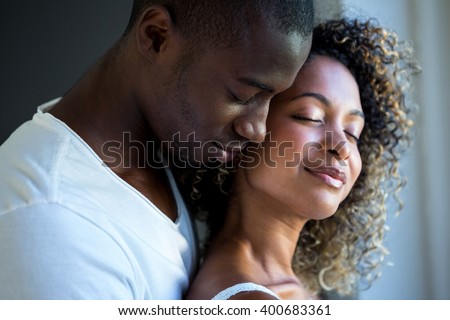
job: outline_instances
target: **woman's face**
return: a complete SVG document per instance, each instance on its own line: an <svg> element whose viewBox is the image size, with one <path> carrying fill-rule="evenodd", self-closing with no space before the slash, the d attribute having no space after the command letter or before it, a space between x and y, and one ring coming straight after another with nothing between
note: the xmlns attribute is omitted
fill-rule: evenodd
<svg viewBox="0 0 450 320"><path fill-rule="evenodd" d="M256 189L309 219L323 219L333 214L341 203L349 193L361 171L361 160L357 143L364 126L364 118L357 83L347 68L339 62L324 56L316 56L301 69L292 87L275 97L272 101L267 122L268 136L260 148L248 151L251 158L255 157L256 161L244 162L252 170L245 170L248 183Z"/></svg>

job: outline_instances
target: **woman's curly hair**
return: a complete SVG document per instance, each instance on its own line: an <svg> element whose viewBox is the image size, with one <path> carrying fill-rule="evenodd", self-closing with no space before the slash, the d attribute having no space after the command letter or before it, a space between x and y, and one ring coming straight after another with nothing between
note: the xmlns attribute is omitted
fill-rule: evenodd
<svg viewBox="0 0 450 320"><path fill-rule="evenodd" d="M398 195L405 182L399 171L399 161L401 153L410 145L413 109L406 96L413 76L419 72L420 68L414 59L411 44L398 41L397 33L381 28L375 19L362 22L357 20L341 19L327 21L319 24L314 30L313 41L310 55L306 63L317 56L326 56L337 60L344 64L354 76L359 87L363 111L365 115L365 125L358 145L362 161L362 171L349 195L340 205L336 213L327 219L308 222L301 232L295 255L292 262L293 269L304 284L313 292L325 296L329 290L344 295L354 292L360 282L368 285L379 276L383 259L388 252L383 245L387 215L386 200L391 194L397 204L396 213L403 207ZM221 168L218 172L208 171L196 173L192 195L198 202L195 206L203 211L213 212L209 217L213 230L222 224L223 216L218 211L224 212L226 205L226 196L210 186L219 184L220 190L227 189L233 179L223 179L233 174Z"/></svg>

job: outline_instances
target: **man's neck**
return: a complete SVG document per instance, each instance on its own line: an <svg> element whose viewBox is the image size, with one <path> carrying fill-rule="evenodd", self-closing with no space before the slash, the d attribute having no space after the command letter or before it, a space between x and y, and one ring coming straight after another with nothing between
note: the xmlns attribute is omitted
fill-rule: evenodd
<svg viewBox="0 0 450 320"><path fill-rule="evenodd" d="M176 206L171 189L164 171L152 165L152 161L158 158L155 153L159 148L149 127L139 108L138 104L134 99L134 81L126 67L114 62L118 58L110 51L91 69L76 84L49 112L62 121L81 137L116 174L139 191L150 200L170 218L175 221L177 214Z"/></svg>

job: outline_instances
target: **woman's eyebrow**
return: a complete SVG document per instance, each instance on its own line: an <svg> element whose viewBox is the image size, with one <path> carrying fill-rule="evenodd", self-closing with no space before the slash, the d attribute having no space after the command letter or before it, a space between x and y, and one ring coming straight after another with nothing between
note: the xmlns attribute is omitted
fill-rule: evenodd
<svg viewBox="0 0 450 320"><path fill-rule="evenodd" d="M332 107L332 103L331 102L328 98L323 95L319 93L310 92L306 92L292 98L292 100L294 100L299 99L305 97L310 97L314 98L318 100L324 105L327 107ZM357 109L355 109L350 112L350 115L360 116L361 118L365 119L364 113Z"/></svg>
<svg viewBox="0 0 450 320"><path fill-rule="evenodd" d="M328 99L323 95L318 93L310 92L306 92L292 98L292 100L300 99L301 98L306 97L310 97L314 98L318 100L323 104L328 107L331 107L331 103L329 99Z"/></svg>

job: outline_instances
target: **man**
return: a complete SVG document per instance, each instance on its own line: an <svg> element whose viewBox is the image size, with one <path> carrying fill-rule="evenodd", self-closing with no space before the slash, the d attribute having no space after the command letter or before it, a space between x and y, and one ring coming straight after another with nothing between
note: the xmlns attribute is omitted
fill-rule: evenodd
<svg viewBox="0 0 450 320"><path fill-rule="evenodd" d="M63 97L40 107L33 120L22 125L0 149L0 299L181 299L187 288L196 263L195 237L190 220L166 162L196 165L201 163L231 161L237 150L250 141L263 141L269 102L274 95L290 86L309 52L313 15L312 0L250 0L232 1L210 0L135 0L129 25L122 38Z"/></svg>

